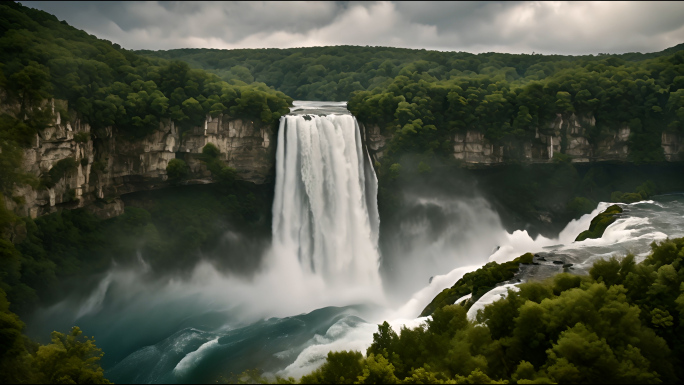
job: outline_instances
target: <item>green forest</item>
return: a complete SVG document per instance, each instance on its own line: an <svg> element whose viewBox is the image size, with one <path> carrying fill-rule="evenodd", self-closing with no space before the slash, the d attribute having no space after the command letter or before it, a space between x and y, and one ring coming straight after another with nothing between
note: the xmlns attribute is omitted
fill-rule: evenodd
<svg viewBox="0 0 684 385"><path fill-rule="evenodd" d="M291 98L260 83L226 82L215 75L202 70L192 69L184 62L147 58L70 26L53 15L12 2L4 2L0 7L0 95L4 105L13 107L0 110L0 187L6 195L15 183L38 183L17 172L21 159L20 148L30 146L37 132L45 128L53 119L52 109L47 106L48 100L54 98L68 103L56 103L55 111L60 113L62 120L69 121L78 118L91 126L92 139L97 140L101 128L116 126L119 134L131 139L142 138L158 128L161 120L170 119L183 131L202 123L207 115L227 114L231 116L258 119L265 123L276 124L280 116L288 112Z"/></svg>
<svg viewBox="0 0 684 385"><path fill-rule="evenodd" d="M659 138L663 131L684 133L684 47L680 45L657 53L641 54L566 56L555 55L445 52L379 47L354 47L350 46L247 50L185 49L163 51L138 51L145 56L184 60L194 67L210 71L229 81L262 82L296 99L349 101L349 109L362 122L379 124L385 133L394 135L387 153L391 159L407 152L429 155L450 153L452 133L467 129L477 129L495 144L534 138L537 129L542 131L560 114L594 115L597 124L588 131L588 139L593 146L612 130L625 126L631 127L630 156L635 163L664 161ZM512 153L505 155L514 159L521 154Z"/></svg>
<svg viewBox="0 0 684 385"><path fill-rule="evenodd" d="M105 272L113 263L134 264L139 251L157 274L185 274L202 255L221 268L249 276L259 268L259 260L237 257L261 252L254 247L270 237L273 187L236 180L235 170L220 162L218 149L208 144L199 158L217 183L204 186L180 186L189 168L180 158L170 161L167 170L173 189L127 194L125 214L103 221L84 209L64 210L36 218L20 217L6 208L6 200L22 201L12 193L18 184L47 189L77 165L72 158L62 159L41 177L21 172L24 152L54 119L53 108L66 121L81 120L93 129L74 138L77 142L98 141L112 125L127 140L142 139L170 119L184 132L219 114L276 124L295 99L348 101L348 109L364 124L377 124L390 139L378 169L380 215L389 223L402 206L400 191L409 184L452 187L464 165L453 159L453 136L466 130L479 130L492 143L507 146L506 167L472 171L484 194L513 212L517 221L530 222L541 213L554 212L564 221L592 211L600 200L632 203L660 193L684 189L682 164L666 165L661 143L662 132L684 135L684 44L660 52L575 56L448 52L376 47L343 46L283 49L132 51L79 30L47 13L11 1L0 4L0 314L0 383L108 383L99 362L104 353L80 328L53 332L49 343L42 345L26 337L22 319L38 307L53 304L69 292L88 289L82 280ZM684 319L684 237L652 245L652 253L639 264L632 255L596 262L587 278L563 273L543 282L529 282L479 313L476 322L466 319L467 306L446 304L467 291L479 295L517 272L518 263L529 263L530 254L506 264L490 264L465 276L425 310L433 317L422 327L394 332L387 323L381 324L365 356L359 352L331 352L324 366L301 379L301 383L416 383L681 382L684 378L682 331ZM545 132L558 115L594 117L596 124L583 128L592 147L622 127L629 127L629 165L574 164L569 156L557 153L548 165L523 165L519 144ZM252 243L221 244L224 232L236 229ZM600 217L589 231L595 237L609 224ZM230 252L213 257L219 247Z"/></svg>
<svg viewBox="0 0 684 385"><path fill-rule="evenodd" d="M652 244L652 252L642 263L636 263L633 255L597 261L587 277L562 273L542 282L528 282L519 285L519 291L509 290L508 295L478 312L476 322L466 319L467 307L456 304L438 308L422 327L395 332L387 322L380 325L364 358L360 352L331 352L321 368L301 378L301 383L398 383L415 384L438 383L521 383L680 383L684 375L682 329L684 322L684 267L684 239L680 238Z"/></svg>
<svg viewBox="0 0 684 385"><path fill-rule="evenodd" d="M154 198L154 204L138 204L147 208L127 207L124 215L105 222L83 209L62 211L35 219L18 217L6 209L5 202L16 184L28 184L36 188L46 188L73 166L72 157L59 162L41 179L22 173L23 148L31 146L37 133L44 129L54 119L49 100L55 98L68 103L55 103L55 109L66 122L78 118L92 126L91 137L75 137L77 141L98 140L99 129L116 126L121 134L132 140L143 137L158 128L161 120L172 119L182 131L201 123L207 115L227 114L274 124L287 112L293 99L262 84L225 81L206 71L191 68L184 62L147 58L79 30L49 14L10 1L0 5L0 116L0 322L0 383L107 383L99 361L103 352L77 327L65 333L53 332L51 344L41 345L22 335L24 324L17 315L25 316L38 306L52 303L79 284L80 280L108 269L114 259L121 263L132 262L136 250L144 250L155 269L181 271L194 263L199 248L210 254L226 228L235 226L256 237L270 229L269 195L268 191L234 179L224 171L230 170L215 160L206 158L211 170L219 173L219 183L208 188L178 188Z"/></svg>

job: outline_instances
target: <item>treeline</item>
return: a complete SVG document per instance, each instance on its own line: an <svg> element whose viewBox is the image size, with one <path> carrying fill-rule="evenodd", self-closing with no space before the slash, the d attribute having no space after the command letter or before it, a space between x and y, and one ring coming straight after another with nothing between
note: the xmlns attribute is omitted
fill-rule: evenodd
<svg viewBox="0 0 684 385"><path fill-rule="evenodd" d="M70 108L95 129L113 125L130 137L142 137L158 127L160 119L170 118L183 128L200 124L207 114L228 114L232 116L259 119L268 123L277 121L281 115L287 113L292 99L262 84L247 84L238 81L229 83L205 71L191 68L183 62L147 58L74 28L50 14L11 2L4 2L0 7L0 85L5 95L4 103L16 102L22 107L18 117L28 114L30 119L21 120L37 129L46 121L33 116L46 99L53 98L68 100ZM63 119L70 119L66 111L60 111ZM26 130L10 127L20 135Z"/></svg>
<svg viewBox="0 0 684 385"><path fill-rule="evenodd" d="M256 81L263 82L297 99L314 100L350 100L349 109L363 122L376 123L397 137L390 146L389 155L410 151L422 153L449 153L453 133L468 128L484 132L487 138L497 143L533 138L538 130L545 132L558 113L566 115L573 113L596 117L596 125L588 130L587 137L594 146L612 130L625 126L631 127L630 156L634 162L650 162L664 160L660 144L662 130L681 133L684 129L684 46L680 45L658 53L642 54L566 56L487 53L476 55L463 52L445 52L377 47L357 47L347 46L286 49L221 50L209 49L183 49L164 51L138 51L147 56L182 60L218 74L227 80ZM518 158L520 153L510 153L507 157Z"/></svg>
<svg viewBox="0 0 684 385"><path fill-rule="evenodd" d="M0 238L0 288L6 293L10 310L23 316L28 314L38 305L50 304L72 291L88 290L83 279L106 271L115 260L117 264L137 264L139 254L156 274L181 274L192 270L199 258L211 259L221 268L249 275L260 265L258 246L270 235L270 210L271 193L267 188L240 181L228 181L208 186L179 186L173 189L133 194L127 198L125 214L103 221L84 209L66 210L34 219L16 217L0 204L0 231L12 230L16 234L12 241ZM224 239L223 235L230 230L237 232L234 238Z"/></svg>
<svg viewBox="0 0 684 385"><path fill-rule="evenodd" d="M684 237L652 245L652 252L642 263L636 263L633 255L596 262L589 275L583 277L562 273L545 281L519 284L519 291L509 291L507 296L478 312L476 322L467 319L465 306L449 305L436 310L426 324L414 329L402 328L398 334L386 322L380 326L364 358L360 352L330 352L323 367L301 378L301 383L625 383L680 383L684 375L682 328L684 324L684 295L682 291L684 272Z"/></svg>
<svg viewBox="0 0 684 385"><path fill-rule="evenodd" d="M574 113L586 118L595 118L595 125L585 124L585 136L594 147L618 128L628 127L632 130L629 140L630 160L639 163L664 161L661 145L662 131L684 134L684 50L673 54L637 62L630 62L614 57L538 63L530 67L523 77L509 67L491 68L490 73L462 74L441 80L431 75L427 67L407 69L385 86L355 93L350 99L349 108L363 122L379 124L385 132L393 135L386 154L388 163L407 152L417 153L429 157L434 154L450 155L454 134L471 128L483 132L486 138L496 144L508 144L513 151L504 154L505 159L522 159L521 147L516 147L515 143L534 140L537 133L550 134L550 127L559 113L566 119ZM561 153L568 145L564 139L566 132L561 132Z"/></svg>
<svg viewBox="0 0 684 385"><path fill-rule="evenodd" d="M488 74L505 67L512 77L527 77L544 78L568 64L558 66L554 63L581 60L597 60L608 57L605 53L598 56L520 55L493 53L474 54L463 52L444 52L385 47L333 46L283 49L238 49L230 50L208 49L176 49L164 51L141 50L136 52L146 56L185 61L195 68L201 68L220 75L224 80L240 80L248 83L254 81L265 83L297 99L304 100L344 101L349 99L351 93L360 90L369 90L386 84L405 70L412 71L423 69L436 79L443 80L464 74ZM637 61L673 53L681 49L681 45L656 53L631 53L613 56L622 60Z"/></svg>
<svg viewBox="0 0 684 385"><path fill-rule="evenodd" d="M376 169L380 180L379 205L384 217L398 210L401 198L396 194L404 186L415 183L417 178L442 180L460 166L453 158L454 136L467 130L480 130L493 144L504 145L504 158L513 166L480 174L498 174L498 178L489 178L484 183L506 185L505 190L495 186L490 190L503 205L521 214L524 222L549 213L561 222L592 210L598 201L607 201L615 191L634 192L637 186L652 178L648 175L632 186L610 186L613 176L600 165L588 171L570 163L572 159L563 153L568 146L568 126L561 126L561 153L556 153L554 164L547 167L527 168L516 163L523 158L523 143L533 142L538 134L554 134L550 128L560 113L565 122L573 113L585 122L581 133L596 150L604 139L612 139L618 128L630 127L628 160L638 164L661 164L665 159L661 144L662 132L684 134L684 44L657 53L585 56L525 55L486 53L477 55L461 52L444 52L378 47L355 47L351 46L246 50L183 49L164 51L138 51L146 56L184 60L192 66L214 72L228 80L261 81L298 99L319 100L349 100L349 108L364 124L376 124L391 138ZM655 179L662 192L671 190Z"/></svg>

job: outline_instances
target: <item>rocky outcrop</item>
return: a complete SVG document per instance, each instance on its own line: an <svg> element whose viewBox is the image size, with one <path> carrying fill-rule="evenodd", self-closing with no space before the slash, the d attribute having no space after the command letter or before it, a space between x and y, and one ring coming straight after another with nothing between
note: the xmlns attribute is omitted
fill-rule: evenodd
<svg viewBox="0 0 684 385"><path fill-rule="evenodd" d="M40 132L31 147L24 150L23 168L25 172L44 179L61 160L71 158L75 161L55 183L43 183L37 189L27 185L17 186L12 195L21 199L7 200L9 208L19 215L35 217L64 208L86 207L101 218L113 217L123 212L123 204L119 198L123 194L169 186L166 168L170 159L179 158L185 160L190 169L189 183L211 183L211 175L196 157L207 143L213 143L221 152L221 159L229 166L235 168L240 179L257 183L265 183L274 165L274 154L273 127L249 120L232 118L228 116L207 117L203 125L181 133L173 121L163 121L157 130L142 139L130 140L119 134L116 127L94 130L78 118L63 122L59 112L54 112L53 124Z"/></svg>
<svg viewBox="0 0 684 385"><path fill-rule="evenodd" d="M369 154L374 163L380 159L383 155L389 138L383 135L379 126L375 124L365 125L361 122L358 121L362 136Z"/></svg>
<svg viewBox="0 0 684 385"><path fill-rule="evenodd" d="M662 145L666 159L669 161L684 161L684 136L680 135L676 133L670 133L664 132L662 135Z"/></svg>
<svg viewBox="0 0 684 385"><path fill-rule="evenodd" d="M627 161L629 152L628 143L630 128L626 126L605 134L593 146L588 139L588 130L596 124L595 118L590 115L585 116L572 114L565 116L558 114L555 120L545 127L536 130L535 138L521 143L493 143L486 139L483 132L475 130L466 130L455 134L453 138L453 157L469 165L491 165L504 163L509 159L521 159L531 163L540 163L551 162L555 153L562 153L570 156L572 161L578 163L594 161ZM365 140L371 157L376 161L382 158L392 134L382 135L379 125L359 123L365 133ZM678 134L662 133L662 145L667 161L684 161L684 137Z"/></svg>

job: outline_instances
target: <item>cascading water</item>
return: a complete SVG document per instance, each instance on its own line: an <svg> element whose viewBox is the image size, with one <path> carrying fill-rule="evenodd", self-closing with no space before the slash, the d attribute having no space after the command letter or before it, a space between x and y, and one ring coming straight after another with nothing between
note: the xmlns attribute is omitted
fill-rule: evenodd
<svg viewBox="0 0 684 385"><path fill-rule="evenodd" d="M383 283L379 275L377 181L361 141L358 125L342 103L296 103L291 115L283 116L278 135L276 182L273 210L272 247L261 258L263 267L252 276L222 273L205 261L198 263L189 278L156 277L141 257L139 267L113 267L87 299L71 298L39 312L29 326L33 338L44 338L53 330L66 330L77 324L106 352L103 362L107 378L120 383L212 382L253 367L284 376L301 376L320 366L330 350L366 350L379 323L386 320L398 331L400 326L418 326L425 318L415 318L440 291L489 261L506 262L526 252L553 252L572 264L577 273L585 273L595 259L628 252L644 257L652 240L684 236L684 196L659 196L653 200L623 206L625 215L607 228L601 239L572 242L577 235L588 227L591 219L609 204L601 203L594 212L570 223L556 238L532 237L524 230L506 233L496 212L479 196L468 198L451 193L446 196L407 194L404 198L414 206L394 230L391 248L384 248ZM471 314L504 292L503 286L474 304ZM383 286L391 302L390 306L383 295ZM240 238L240 233L230 233L230 237Z"/></svg>
<svg viewBox="0 0 684 385"><path fill-rule="evenodd" d="M348 114L329 114L324 116L300 114L281 117L276 158L276 183L273 210L273 245L278 255L289 260L284 263L299 263L305 272L322 278L327 285L346 286L360 286L373 291L380 292L378 237L377 181L368 157L364 152L358 125L355 118Z"/></svg>

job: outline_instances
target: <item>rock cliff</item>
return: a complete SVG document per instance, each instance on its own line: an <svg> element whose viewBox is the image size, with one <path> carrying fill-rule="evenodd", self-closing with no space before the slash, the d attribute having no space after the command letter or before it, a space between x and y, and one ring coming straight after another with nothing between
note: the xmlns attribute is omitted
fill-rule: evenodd
<svg viewBox="0 0 684 385"><path fill-rule="evenodd" d="M556 120L537 132L534 139L515 146L511 144L495 144L486 139L483 133L475 130L468 130L455 134L453 138L453 157L470 165L485 165L504 164L509 155L518 152L517 157L532 163L550 162L556 152L570 155L573 162L608 161L627 161L629 152L628 143L630 128L626 126L607 134L593 146L589 143L587 131L596 124L593 116L578 116L574 114L565 117L558 113ZM373 124L361 125L369 152L374 161L381 159L392 135L383 135L379 126ZM663 132L662 137L662 146L667 161L684 161L684 137L677 134Z"/></svg>
<svg viewBox="0 0 684 385"><path fill-rule="evenodd" d="M128 140L119 134L116 127L94 130L87 124L76 118L66 121L62 121L59 110L66 111L66 102L56 101L64 105L55 112L55 101L52 101L53 121L51 125L37 134L32 146L24 150L23 170L39 178L45 177L58 162L70 158L75 160L75 167L69 167L51 187L34 188L27 185L16 187L13 196L20 199L7 200L9 207L19 215L35 217L56 211L60 208L86 207L102 218L112 217L123 213L123 204L119 198L123 194L169 186L166 168L170 159L179 158L185 160L190 169L190 179L185 183L211 183L211 175L196 157L207 143L214 143L221 152L221 159L229 166L235 168L241 179L257 183L265 183L274 165L274 127L255 121L236 119L224 115L213 118L208 115L203 125L181 133L173 121L162 121L158 129L151 134L139 140Z"/></svg>

